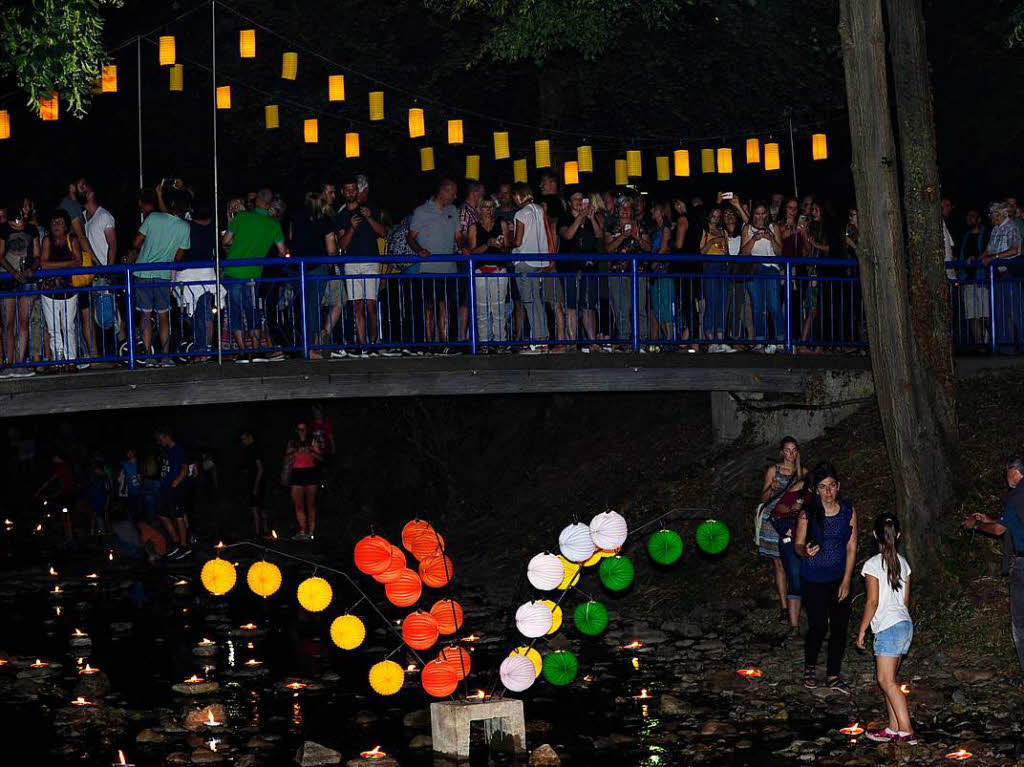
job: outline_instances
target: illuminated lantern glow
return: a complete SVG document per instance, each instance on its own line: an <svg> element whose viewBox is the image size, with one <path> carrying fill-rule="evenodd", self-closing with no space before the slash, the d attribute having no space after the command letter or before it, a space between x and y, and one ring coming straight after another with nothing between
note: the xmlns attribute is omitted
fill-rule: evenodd
<svg viewBox="0 0 1024 767"><path fill-rule="evenodd" d="M183 65L179 64L175 64L169 68L169 90L173 92L178 92L183 91Z"/></svg>
<svg viewBox="0 0 1024 767"><path fill-rule="evenodd" d="M401 666L394 661L384 660L373 665L369 671L369 684L376 693L383 696L390 696L400 691L405 682L405 675Z"/></svg>
<svg viewBox="0 0 1024 767"><path fill-rule="evenodd" d="M438 641L439 631L437 621L430 613L419 611L412 613L405 618L402 624L402 636L407 645L415 650L425 650L433 646Z"/></svg>
<svg viewBox="0 0 1024 767"><path fill-rule="evenodd" d="M420 157L421 171L424 172L433 171L435 168L435 164L434 151L433 147L422 147L420 150Z"/></svg>
<svg viewBox="0 0 1024 767"><path fill-rule="evenodd" d="M701 150L701 159L702 173L715 173L715 150L710 148L705 148Z"/></svg>
<svg viewBox="0 0 1024 767"><path fill-rule="evenodd" d="M745 143L746 164L756 164L760 162L760 143L758 138L748 138Z"/></svg>
<svg viewBox="0 0 1024 767"><path fill-rule="evenodd" d="M510 155L509 132L500 131L493 133L494 153L496 160L509 159Z"/></svg>
<svg viewBox="0 0 1024 767"><path fill-rule="evenodd" d="M551 161L550 140L538 140L534 142L535 146L535 167L540 168L546 168L551 166Z"/></svg>
<svg viewBox="0 0 1024 767"><path fill-rule="evenodd" d="M297 76L297 72L298 56L297 52L286 52L282 54L282 63L281 78L294 81Z"/></svg>
<svg viewBox="0 0 1024 767"><path fill-rule="evenodd" d="M422 561L444 551L444 538L431 528L429 531L424 531L414 537L411 542L411 546L409 550L418 561Z"/></svg>
<svg viewBox="0 0 1024 767"><path fill-rule="evenodd" d="M565 526L559 535L559 548L563 556L571 562L582 563L589 559L594 553L597 548L592 537L590 527L583 523L576 523Z"/></svg>
<svg viewBox="0 0 1024 767"><path fill-rule="evenodd" d="M225 594L231 590L235 584L237 576L234 566L229 562L219 558L215 558L206 562L201 569L201 580L205 588L211 593L218 596Z"/></svg>
<svg viewBox="0 0 1024 767"><path fill-rule="evenodd" d="M580 564L574 563L565 558L560 555L560 559L563 567L563 575L562 582L558 585L559 590L565 590L577 584L579 580L582 567Z"/></svg>
<svg viewBox="0 0 1024 767"><path fill-rule="evenodd" d="M305 143L318 143L318 121L315 119L307 119L304 121L303 130L304 139Z"/></svg>
<svg viewBox="0 0 1024 767"><path fill-rule="evenodd" d="M598 548L595 552L586 562L582 563L583 567L590 567L598 563L603 559L610 556L614 556L617 552L617 550L607 550Z"/></svg>
<svg viewBox="0 0 1024 767"><path fill-rule="evenodd" d="M406 568L406 558L403 552L395 546L391 546L391 561L387 570L377 575L371 576L379 583L386 584L394 581L402 570Z"/></svg>
<svg viewBox="0 0 1024 767"><path fill-rule="evenodd" d="M690 162L688 150L681 149L675 151L673 155L674 159L674 175L677 177L688 177L690 174Z"/></svg>
<svg viewBox="0 0 1024 767"><path fill-rule="evenodd" d="M276 129L280 127L279 116L279 110L277 105L265 105L265 125L266 129Z"/></svg>
<svg viewBox="0 0 1024 767"><path fill-rule="evenodd" d="M397 578L385 586L385 592L389 601L397 607L410 607L418 601L422 593L422 582L416 573L410 569L406 568L401 570Z"/></svg>
<svg viewBox="0 0 1024 767"><path fill-rule="evenodd" d="M527 159L516 159L513 163L513 168L514 182L519 183L528 183L528 176Z"/></svg>
<svg viewBox="0 0 1024 767"><path fill-rule="evenodd" d="M657 564L664 565L674 564L681 556L683 551L683 544L681 536L677 532L667 529L662 529L652 534L647 543L648 553Z"/></svg>
<svg viewBox="0 0 1024 767"><path fill-rule="evenodd" d="M548 591L558 588L564 576L564 571L562 563L558 556L548 553L541 553L534 556L528 564L527 577L532 586L541 591Z"/></svg>
<svg viewBox="0 0 1024 767"><path fill-rule="evenodd" d="M41 120L46 121L57 121L59 114L59 95L57 91L49 91L49 97L39 96L39 112Z"/></svg>
<svg viewBox="0 0 1024 767"><path fill-rule="evenodd" d="M430 614L434 617L437 623L440 635L449 635L453 634L461 628L464 618L464 614L463 609L459 603L448 599L443 599L434 603L430 610Z"/></svg>
<svg viewBox="0 0 1024 767"><path fill-rule="evenodd" d="M578 161L566 161L564 164L564 181L565 185L575 185L579 183L579 170Z"/></svg>
<svg viewBox="0 0 1024 767"><path fill-rule="evenodd" d="M536 664L532 658L515 651L501 662L499 669L500 679L505 688L512 692L523 692L531 687L539 674L539 653L537 653L538 660ZM536 653L537 651L530 649L529 652ZM524 650L528 648L518 648Z"/></svg>
<svg viewBox="0 0 1024 767"><path fill-rule="evenodd" d="M449 646L442 649L438 656L439 660L449 663L455 670L460 682L471 672L471 654L464 648L453 646Z"/></svg>
<svg viewBox="0 0 1024 767"><path fill-rule="evenodd" d="M554 651L543 658L542 671L546 680L554 686L565 686L574 680L578 670L578 662L574 654L568 651Z"/></svg>
<svg viewBox="0 0 1024 767"><path fill-rule="evenodd" d="M596 636L603 632L608 624L608 615L607 610L601 603L594 601L589 601L580 604L575 608L573 616L575 626L582 633L589 636Z"/></svg>
<svg viewBox="0 0 1024 767"><path fill-rule="evenodd" d="M637 177L642 176L642 154L640 150L628 150L626 154L627 172L627 177Z"/></svg>
<svg viewBox="0 0 1024 767"><path fill-rule="evenodd" d="M577 160L580 173L581 172L593 172L593 156L592 147L588 145L582 145L577 147Z"/></svg>
<svg viewBox="0 0 1024 767"><path fill-rule="evenodd" d="M628 537L628 526L626 520L619 513L609 510L598 514L592 519L589 526L590 534L597 549L608 550L617 550L622 547Z"/></svg>
<svg viewBox="0 0 1024 767"><path fill-rule="evenodd" d="M10 123L10 118L8 110L0 110L0 140L9 139L11 134Z"/></svg>
<svg viewBox="0 0 1024 767"><path fill-rule="evenodd" d="M553 617L551 609L538 600L525 603L518 608L515 617L517 629L528 638L537 638L546 634L550 630L553 623Z"/></svg>
<svg viewBox="0 0 1024 767"><path fill-rule="evenodd" d="M552 614L552 623L551 627L545 634L549 636L557 632L561 626L563 621L563 612L561 607L552 600L541 600L541 603L548 607Z"/></svg>
<svg viewBox="0 0 1024 767"><path fill-rule="evenodd" d="M226 110L231 108L231 86L218 86L216 89L216 108L222 110Z"/></svg>
<svg viewBox="0 0 1024 767"><path fill-rule="evenodd" d="M731 174L733 171L732 152L731 148L725 147L717 149L717 169L720 174Z"/></svg>
<svg viewBox="0 0 1024 767"><path fill-rule="evenodd" d="M421 672L421 683L425 691L433 697L442 698L451 695L457 687L459 679L458 674L453 665L443 660L437 659L427 662Z"/></svg>
<svg viewBox="0 0 1024 767"><path fill-rule="evenodd" d="M764 145L764 166L766 171L775 171L780 169L780 150L778 142L769 142Z"/></svg>
<svg viewBox="0 0 1024 767"><path fill-rule="evenodd" d="M254 593L262 597L269 597L281 587L282 577L280 569L275 565L266 561L257 561L250 566L247 572L247 584Z"/></svg>
<svg viewBox="0 0 1024 767"><path fill-rule="evenodd" d="M466 164L465 177L469 180L479 180L480 176L480 155L466 155Z"/></svg>
<svg viewBox="0 0 1024 767"><path fill-rule="evenodd" d="M241 58L255 58L256 54L256 33L255 29L244 29L239 31L239 54Z"/></svg>
<svg viewBox="0 0 1024 767"><path fill-rule="evenodd" d="M707 554L715 555L721 553L728 546L730 539L730 532L728 526L723 522L716 520L707 520L697 527L696 536L698 547Z"/></svg>
<svg viewBox="0 0 1024 767"><path fill-rule="evenodd" d="M599 576L603 585L611 591L617 592L625 590L632 584L635 576L635 569L630 559L619 556L603 559L599 571Z"/></svg>
<svg viewBox="0 0 1024 767"><path fill-rule="evenodd" d="M826 134L822 133L816 133L812 135L812 159L816 161L827 159L828 155L827 140Z"/></svg>
<svg viewBox="0 0 1024 767"><path fill-rule="evenodd" d="M117 65L103 65L101 71L101 93L117 93Z"/></svg>
<svg viewBox="0 0 1024 767"><path fill-rule="evenodd" d="M424 532L433 532L434 528L429 522L419 519L415 519L405 524L401 532L401 536L402 546L411 553L413 542L417 536Z"/></svg>
<svg viewBox="0 0 1024 767"><path fill-rule="evenodd" d="M437 554L420 562L418 570L420 577L425 585L432 588L441 588L449 583L454 573L453 564L450 559L442 554Z"/></svg>
<svg viewBox="0 0 1024 767"><path fill-rule="evenodd" d="M333 592L331 586L325 579L315 576L305 580L298 586L297 597L301 606L309 612L321 612L329 605L333 597Z"/></svg>
<svg viewBox="0 0 1024 767"><path fill-rule="evenodd" d="M627 163L625 159L616 159L614 162L614 170L615 184L618 186L625 186L628 182Z"/></svg>
<svg viewBox="0 0 1024 767"><path fill-rule="evenodd" d="M447 135L448 143L456 145L464 143L463 122L461 119L452 119L447 121Z"/></svg>
<svg viewBox="0 0 1024 767"><path fill-rule="evenodd" d="M669 157L667 156L656 156L656 177L659 182L670 181L670 176Z"/></svg>
<svg viewBox="0 0 1024 767"><path fill-rule="evenodd" d="M329 101L345 101L345 82L344 75L330 75L328 78L328 95Z"/></svg>
<svg viewBox="0 0 1024 767"><path fill-rule="evenodd" d="M542 669L542 658L539 652L535 649L524 645L516 648L512 651L508 657L525 657L530 660L534 668L534 676L540 676Z"/></svg>
<svg viewBox="0 0 1024 767"><path fill-rule="evenodd" d="M423 108L411 108L408 112L408 129L410 138L418 138L425 136L425 114ZM403 538L403 546L404 544L404 536Z"/></svg>
<svg viewBox="0 0 1024 767"><path fill-rule="evenodd" d="M379 121L384 119L384 91L373 91L369 93L369 119L372 121Z"/></svg>
<svg viewBox="0 0 1024 767"><path fill-rule="evenodd" d="M388 570L391 566L393 558L392 551L393 547L384 537L373 535L362 538L354 547L354 560L356 568L361 572L367 575L378 575Z"/></svg>
<svg viewBox="0 0 1024 767"><path fill-rule="evenodd" d="M159 37L158 47L159 57L159 62L161 66L176 64L176 48L174 36L165 35Z"/></svg>
<svg viewBox="0 0 1024 767"><path fill-rule="evenodd" d="M363 621L357 616L347 614L335 618L330 627L330 636L336 646L344 650L353 650L360 646L365 639L366 631Z"/></svg>

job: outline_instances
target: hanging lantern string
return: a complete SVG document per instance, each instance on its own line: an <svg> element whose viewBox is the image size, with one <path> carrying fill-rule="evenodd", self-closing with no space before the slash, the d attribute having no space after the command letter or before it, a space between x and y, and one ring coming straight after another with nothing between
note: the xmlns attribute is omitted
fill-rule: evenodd
<svg viewBox="0 0 1024 767"><path fill-rule="evenodd" d="M124 48L135 44L138 37L146 38L187 17L198 11L209 8L212 4L211 0L203 0L199 4L175 17L144 33L137 33L132 35L121 43L108 49L107 53L114 53Z"/></svg>
<svg viewBox="0 0 1024 767"><path fill-rule="evenodd" d="M713 508L691 507L679 507L681 508L672 509L656 517L651 519L630 531L631 533L636 533L654 524L671 515L683 512L706 512L714 515L718 510ZM703 521L709 517L705 516L693 516L679 517L678 521Z"/></svg>
<svg viewBox="0 0 1024 767"><path fill-rule="evenodd" d="M345 610L345 613L349 613L365 600L365 596L361 596L359 600L358 600Z"/></svg>

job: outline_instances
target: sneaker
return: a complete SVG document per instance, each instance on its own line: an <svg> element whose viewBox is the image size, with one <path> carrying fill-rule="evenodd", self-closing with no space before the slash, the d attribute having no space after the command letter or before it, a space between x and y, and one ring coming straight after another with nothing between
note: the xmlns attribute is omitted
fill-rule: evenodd
<svg viewBox="0 0 1024 767"><path fill-rule="evenodd" d="M885 729L874 732L866 732L864 737L873 742L890 742L899 738L898 734L887 727Z"/></svg>
<svg viewBox="0 0 1024 767"><path fill-rule="evenodd" d="M815 689L817 686L815 675L815 668L805 668L803 675L803 685L809 689Z"/></svg>
<svg viewBox="0 0 1024 767"><path fill-rule="evenodd" d="M13 376L13 370L9 368L0 368L0 378L7 378Z"/></svg>
<svg viewBox="0 0 1024 767"><path fill-rule="evenodd" d="M721 344L721 352L730 354L738 352L738 349L726 344Z"/></svg>
<svg viewBox="0 0 1024 767"><path fill-rule="evenodd" d="M389 348L387 349L383 349L379 351L379 355L385 357L395 357L402 356L402 351L397 349Z"/></svg>
<svg viewBox="0 0 1024 767"><path fill-rule="evenodd" d="M165 357L160 359L158 363L160 367L172 367L176 365L173 359L169 357Z"/></svg>
<svg viewBox="0 0 1024 767"><path fill-rule="evenodd" d="M829 689L842 693L848 696L851 695L851 691L848 685L840 678L836 678L827 682Z"/></svg>
<svg viewBox="0 0 1024 767"><path fill-rule="evenodd" d="M706 350L710 353L720 353L724 351L726 347L722 344L716 343L710 345Z"/></svg>
<svg viewBox="0 0 1024 767"><path fill-rule="evenodd" d="M307 533L303 531L300 531L293 535L291 540L297 542L304 542L310 539Z"/></svg>
<svg viewBox="0 0 1024 767"><path fill-rule="evenodd" d="M543 353L543 348L538 345L529 345L521 349L521 354L528 354L535 355Z"/></svg>
<svg viewBox="0 0 1024 767"><path fill-rule="evenodd" d="M780 347L774 344L770 344L764 347L764 353L769 354L775 354L780 351Z"/></svg>
<svg viewBox="0 0 1024 767"><path fill-rule="evenodd" d="M24 378L31 377L36 375L35 371L30 368L26 367L18 367L13 369L13 371L10 375L15 378Z"/></svg>
<svg viewBox="0 0 1024 767"><path fill-rule="evenodd" d="M584 346L580 349L581 353L587 354L591 354L591 350L589 346Z"/></svg>
<svg viewBox="0 0 1024 767"><path fill-rule="evenodd" d="M271 362L281 362L286 360L286 355L282 352L278 351L268 356L264 361Z"/></svg>
<svg viewBox="0 0 1024 767"><path fill-rule="evenodd" d="M253 354L251 361L253 363L263 363L270 362L268 358L262 355L257 355Z"/></svg>
<svg viewBox="0 0 1024 767"><path fill-rule="evenodd" d="M358 359L366 356L362 350L356 350L350 351L347 356Z"/></svg>
<svg viewBox="0 0 1024 767"><path fill-rule="evenodd" d="M75 365L78 370L86 370L90 368L92 364L88 363L79 363Z"/></svg>
<svg viewBox="0 0 1024 767"><path fill-rule="evenodd" d="M915 733L907 733L905 734L897 734L896 742L902 745L913 746L919 745Z"/></svg>
<svg viewBox="0 0 1024 767"><path fill-rule="evenodd" d="M330 352L329 356L332 358L339 359L348 357L350 355L343 349L338 349Z"/></svg>

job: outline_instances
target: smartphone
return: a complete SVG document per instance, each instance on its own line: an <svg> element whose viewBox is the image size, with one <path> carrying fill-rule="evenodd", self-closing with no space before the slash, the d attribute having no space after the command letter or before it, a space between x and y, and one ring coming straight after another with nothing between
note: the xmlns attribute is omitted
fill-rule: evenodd
<svg viewBox="0 0 1024 767"><path fill-rule="evenodd" d="M589 208L591 204L591 202L589 198L584 198L581 203L582 208Z"/></svg>
<svg viewBox="0 0 1024 767"><path fill-rule="evenodd" d="M734 193L732 192L723 192L721 196L722 200L730 200L734 198Z"/></svg>
<svg viewBox="0 0 1024 767"><path fill-rule="evenodd" d="M161 186L165 188L174 188L175 178L163 178L161 181Z"/></svg>
<svg viewBox="0 0 1024 767"><path fill-rule="evenodd" d="M623 227L623 231L626 232L630 232L632 228L632 227L631 223L625 223Z"/></svg>
<svg viewBox="0 0 1024 767"><path fill-rule="evenodd" d="M802 225L806 225L809 221L809 217L805 214L801 214L798 218L798 223Z"/></svg>

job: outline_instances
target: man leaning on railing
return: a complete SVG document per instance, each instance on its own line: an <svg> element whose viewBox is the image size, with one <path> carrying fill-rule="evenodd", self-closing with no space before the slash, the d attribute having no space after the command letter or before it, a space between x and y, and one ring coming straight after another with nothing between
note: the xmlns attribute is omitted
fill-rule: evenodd
<svg viewBox="0 0 1024 767"><path fill-rule="evenodd" d="M1022 339L1022 294L1016 266L997 266L994 282L996 321L995 338L998 354L1012 354L1021 349ZM1020 255L1021 237L1016 221L1010 218L1010 206L1004 201L990 203L989 210L990 219L994 227L987 247L982 257L982 265L988 267L993 260L1014 259Z"/></svg>

